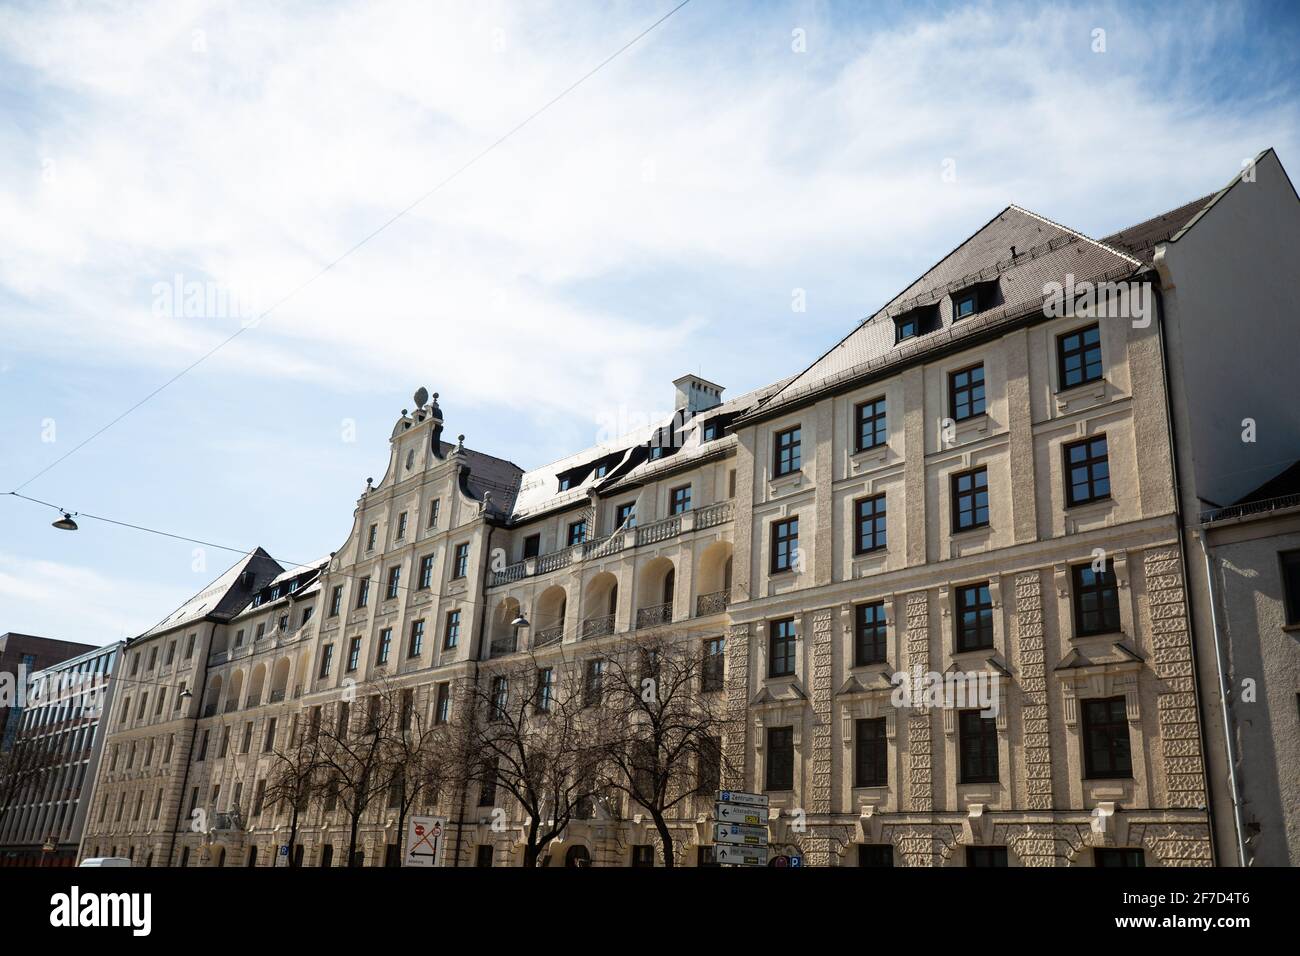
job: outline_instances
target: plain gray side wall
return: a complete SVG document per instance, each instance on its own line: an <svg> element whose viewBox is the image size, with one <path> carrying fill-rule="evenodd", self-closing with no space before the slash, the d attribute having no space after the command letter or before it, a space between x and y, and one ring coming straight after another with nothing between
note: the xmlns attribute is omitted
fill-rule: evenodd
<svg viewBox="0 0 1300 956"><path fill-rule="evenodd" d="M1166 245L1161 270L1166 313L1170 319L1171 363L1180 365L1182 392L1190 433L1181 436L1191 453L1191 470L1183 472L1184 481L1193 478L1196 497L1209 505L1226 505L1236 501L1300 458L1300 261L1300 202L1276 155L1269 150L1255 165L1255 181L1238 180L1181 238ZM1242 442L1243 420L1249 418L1256 422L1256 442Z"/></svg>

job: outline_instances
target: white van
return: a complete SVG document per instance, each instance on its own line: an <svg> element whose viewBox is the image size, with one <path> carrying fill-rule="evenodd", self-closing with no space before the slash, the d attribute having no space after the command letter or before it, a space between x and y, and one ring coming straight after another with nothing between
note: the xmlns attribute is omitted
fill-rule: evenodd
<svg viewBox="0 0 1300 956"><path fill-rule="evenodd" d="M99 857L97 858L86 858L79 865L82 867L128 867L132 866L132 862L129 858L117 857Z"/></svg>

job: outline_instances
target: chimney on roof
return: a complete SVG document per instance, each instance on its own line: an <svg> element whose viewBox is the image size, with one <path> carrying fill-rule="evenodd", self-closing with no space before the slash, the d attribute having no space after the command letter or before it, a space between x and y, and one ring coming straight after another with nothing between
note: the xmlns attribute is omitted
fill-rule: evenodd
<svg viewBox="0 0 1300 956"><path fill-rule="evenodd" d="M693 414L721 405L724 387L711 382L696 375L687 374L674 381L675 391L674 410L686 409L688 419Z"/></svg>

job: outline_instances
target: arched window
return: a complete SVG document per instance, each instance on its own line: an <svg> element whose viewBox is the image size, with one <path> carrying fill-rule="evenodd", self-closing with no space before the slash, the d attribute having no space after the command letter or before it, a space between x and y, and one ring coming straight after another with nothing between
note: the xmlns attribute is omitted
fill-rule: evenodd
<svg viewBox="0 0 1300 956"><path fill-rule="evenodd" d="M587 867L591 866L591 861L589 852L585 846L580 844L576 844L570 847L565 856L565 867Z"/></svg>

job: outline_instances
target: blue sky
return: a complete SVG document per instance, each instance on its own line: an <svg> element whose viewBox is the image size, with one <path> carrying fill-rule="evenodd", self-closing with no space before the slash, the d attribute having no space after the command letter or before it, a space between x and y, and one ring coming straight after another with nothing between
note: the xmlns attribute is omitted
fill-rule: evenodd
<svg viewBox="0 0 1300 956"><path fill-rule="evenodd" d="M330 552L343 540L365 478L383 473L388 431L418 385L439 392L449 429L475 447L532 468L595 442L603 423L667 412L673 377L695 370L739 393L796 372L1011 201L1097 237L1223 186L1246 158L1271 145L1294 172L1300 163L1299 22L1290 4L724 4L695 0L654 33L160 396L22 490L65 507L300 561ZM261 310L285 295L624 43L675 4L365 2L296 4L7 5L0 19L0 492L15 488L239 327L238 309L169 312L160 290L179 276ZM197 563L192 545L87 521L76 535L50 529L53 512L0 497L0 628L100 644L141 631L203 586L234 558L213 550ZM792 312L794 289L805 291L807 311Z"/></svg>

